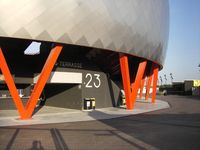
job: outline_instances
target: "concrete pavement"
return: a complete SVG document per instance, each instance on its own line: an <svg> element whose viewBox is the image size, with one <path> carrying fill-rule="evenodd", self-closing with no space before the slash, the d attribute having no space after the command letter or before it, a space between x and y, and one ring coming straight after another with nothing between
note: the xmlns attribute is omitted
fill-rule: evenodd
<svg viewBox="0 0 200 150"><path fill-rule="evenodd" d="M75 122L59 123L54 124L32 125L2 127L0 127L0 150L52 150L57 150L66 149L73 150L92 149L99 150L103 149L108 150L147 150L200 150L200 145L199 141L200 137L200 98L196 97L174 96L159 96L158 99L164 100L170 104L170 108L155 111L146 113L104 120L99 120Z"/></svg>
<svg viewBox="0 0 200 150"><path fill-rule="evenodd" d="M17 112L16 110L0 110L0 126L7 126L26 125L41 124L58 123L69 122L86 121L95 120L108 119L138 114L153 111L162 109L169 108L169 104L166 102L159 100L156 101L156 103L152 104L150 100L146 101L147 100L137 100L135 105L135 109L133 110L126 110L124 107L120 108L112 108L114 107L107 108L97 109L93 111L85 111L70 109L61 108L44 106L36 112L33 116L31 120L18 120L19 116L16 116Z"/></svg>

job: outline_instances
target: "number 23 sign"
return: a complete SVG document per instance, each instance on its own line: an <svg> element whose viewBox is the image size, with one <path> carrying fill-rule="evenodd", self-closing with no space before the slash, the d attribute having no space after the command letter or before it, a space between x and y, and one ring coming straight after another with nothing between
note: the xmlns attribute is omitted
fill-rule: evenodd
<svg viewBox="0 0 200 150"><path fill-rule="evenodd" d="M86 83L84 82L86 88L94 88L92 87L98 88L102 85L101 84L100 74L95 74L87 73L85 76L86 81L87 79Z"/></svg>

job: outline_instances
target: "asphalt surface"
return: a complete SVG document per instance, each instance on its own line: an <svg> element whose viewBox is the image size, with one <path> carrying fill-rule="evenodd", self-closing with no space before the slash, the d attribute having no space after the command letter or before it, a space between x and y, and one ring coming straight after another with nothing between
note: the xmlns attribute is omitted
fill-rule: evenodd
<svg viewBox="0 0 200 150"><path fill-rule="evenodd" d="M168 150L200 150L200 97L167 96L159 96L158 99L162 99L170 103L171 108L166 109L143 114L133 115L131 116L113 119L96 121L90 121L58 124L36 125L26 126L4 127L0 127L0 150L9 150L13 149L20 150L46 150L50 149L55 150L70 149L109 149L128 150L132 149L145 150L153 150L157 149Z"/></svg>

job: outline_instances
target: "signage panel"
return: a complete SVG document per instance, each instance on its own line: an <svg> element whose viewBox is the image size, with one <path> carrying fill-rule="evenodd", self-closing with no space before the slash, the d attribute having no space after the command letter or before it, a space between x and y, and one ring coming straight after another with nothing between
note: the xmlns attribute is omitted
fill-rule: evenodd
<svg viewBox="0 0 200 150"><path fill-rule="evenodd" d="M69 83L82 84L82 73L68 72L52 72L47 82L48 83ZM39 75L38 75L34 77L34 83L36 83L39 77Z"/></svg>
<svg viewBox="0 0 200 150"><path fill-rule="evenodd" d="M193 86L195 87L199 87L200 85L200 80L193 80Z"/></svg>

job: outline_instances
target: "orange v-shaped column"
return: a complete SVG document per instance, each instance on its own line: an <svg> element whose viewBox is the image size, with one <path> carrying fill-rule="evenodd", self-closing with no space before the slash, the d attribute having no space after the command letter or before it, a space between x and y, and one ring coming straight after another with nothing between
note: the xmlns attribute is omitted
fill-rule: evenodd
<svg viewBox="0 0 200 150"><path fill-rule="evenodd" d="M14 82L12 77L5 59L3 53L1 49L0 50L0 68L3 74L7 85L9 89L11 95L13 99L18 111L21 118L22 119L27 119L31 118L32 114L43 89L47 81L59 55L62 49L62 46L56 46L56 47L52 49L50 53L42 70L38 80L34 88L30 98L26 106L27 107L24 107L20 97L19 96Z"/></svg>
<svg viewBox="0 0 200 150"><path fill-rule="evenodd" d="M129 70L128 57L123 55L120 55L120 67L122 76L123 84L124 91L126 100L126 105L127 109L132 110L133 108L133 101L131 89L130 76Z"/></svg>
<svg viewBox="0 0 200 150"><path fill-rule="evenodd" d="M153 65L151 66L150 75L148 75L147 80L146 88L146 92L145 99L148 100L150 94L150 90L153 77L153 72L154 66Z"/></svg>
<svg viewBox="0 0 200 150"><path fill-rule="evenodd" d="M122 77L123 84L126 100L126 105L127 109L131 110L135 107L134 106L137 96L139 87L146 67L147 61L143 61L139 63L138 70L136 76L136 77L133 83L130 82L130 75L129 68L128 57L124 55L120 55L120 66Z"/></svg>
<svg viewBox="0 0 200 150"><path fill-rule="evenodd" d="M153 85L152 98L152 103L155 103L156 95L157 88L158 74L159 69L158 65L156 65L154 66L153 75Z"/></svg>
<svg viewBox="0 0 200 150"><path fill-rule="evenodd" d="M152 95L152 103L155 103L156 93L157 87L158 73L159 69L158 65L154 64L152 64L150 75L149 74L146 88L147 89L146 92L146 100L148 100L150 94L150 90L152 82L153 79Z"/></svg>
<svg viewBox="0 0 200 150"><path fill-rule="evenodd" d="M134 103L134 105L138 94L138 89L140 88L142 79L143 78L146 67L147 61L141 61L139 64L137 72L135 81L132 88L132 91Z"/></svg>
<svg viewBox="0 0 200 150"><path fill-rule="evenodd" d="M144 86L145 81L145 77L144 75L141 81L140 92L140 100L142 98Z"/></svg>
<svg viewBox="0 0 200 150"><path fill-rule="evenodd" d="M0 68L4 77L4 78L9 90L14 102L16 107L18 111L20 116L23 116L25 113L25 109L17 91L16 87L11 74L5 59L1 48L0 49Z"/></svg>

